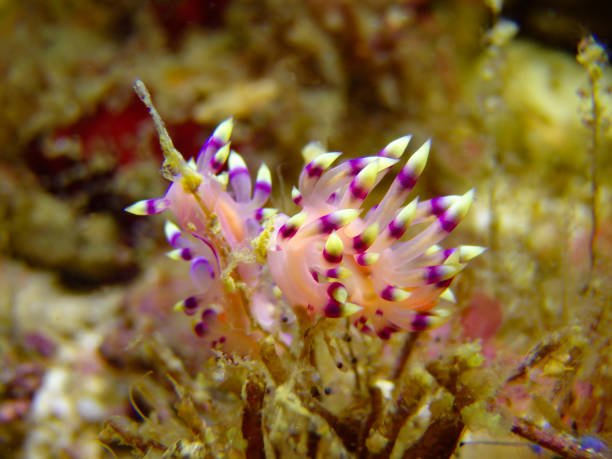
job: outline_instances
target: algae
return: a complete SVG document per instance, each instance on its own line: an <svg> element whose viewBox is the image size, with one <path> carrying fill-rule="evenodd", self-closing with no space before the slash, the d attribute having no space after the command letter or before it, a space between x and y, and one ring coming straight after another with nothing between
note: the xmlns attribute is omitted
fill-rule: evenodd
<svg viewBox="0 0 612 459"><path fill-rule="evenodd" d="M610 314L612 132L609 128L611 79L601 40L586 38L577 55L547 46L526 35L509 36L514 23L504 22L503 4L469 2L223 1L209 12L205 2L179 1L170 15L168 2L0 2L1 45L0 182L0 455L12 457L108 457L110 449L116 457L318 457L539 457L520 437L568 457L607 457L612 433ZM325 320L310 329L299 313L284 317L283 330L300 338L287 348L267 338L253 359L203 348L186 318L172 312L172 306L188 287L188 273L162 257L161 222L144 223L122 214L123 206L163 191L153 126L130 89L136 76L149 86L176 148L190 158L218 122L233 114L237 120L234 140L250 165L266 160L275 170L275 202L283 208L302 159L298 152L313 139L332 149L366 154L393 138L412 131L417 142L433 136L437 152L417 193L429 195L476 186L478 200L459 233L490 249L455 282L456 312L448 325L434 332L395 335L388 343L363 334L353 327ZM188 5L204 9L190 18ZM504 318L497 326L495 310Z"/></svg>

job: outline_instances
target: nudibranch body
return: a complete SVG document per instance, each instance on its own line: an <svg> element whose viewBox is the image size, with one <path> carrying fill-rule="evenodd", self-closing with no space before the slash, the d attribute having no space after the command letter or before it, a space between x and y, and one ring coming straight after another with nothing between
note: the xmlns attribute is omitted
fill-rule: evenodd
<svg viewBox="0 0 612 459"><path fill-rule="evenodd" d="M481 247L467 246L443 250L437 244L451 232L466 214L473 200L474 191L470 190L462 196L447 196L420 202L416 199L404 204L424 168L430 149L429 141L420 147L405 164L380 202L366 212L362 207L367 196L403 154L411 137L407 136L393 141L376 155L347 160L334 167L330 167L340 154L321 151L306 165L300 176L298 188L293 190L293 200L302 209L291 217L279 215L275 243L268 255L269 266L275 280L292 304L305 306L312 314L335 318L350 316L356 326L366 331L372 328L383 338L400 329L417 331L436 326L444 317L446 311L433 309L440 296L452 300L448 286L469 260L483 252ZM422 230L407 238L410 229L425 226ZM320 148L312 143L308 150Z"/></svg>
<svg viewBox="0 0 612 459"><path fill-rule="evenodd" d="M195 161L186 161L174 147L143 83L137 82L135 88L153 116L165 157L164 172L172 182L164 197L137 202L125 210L140 215L156 214L170 209L177 223L166 223L166 237L173 248L169 256L188 262L195 293L177 304L177 308L194 317L194 327L197 334L209 338L215 347L230 340L247 350L258 338L261 331L280 333L281 304L307 309L311 317L349 318L363 332L375 331L384 340L397 330L421 331L441 323L448 312L437 307L438 298L453 300L449 285L470 259L482 253L483 247L471 246L443 249L437 244L447 236L465 216L473 200L473 189L461 196L446 196L420 202L416 199L405 203L425 166L430 148L429 140L407 160L380 202L366 211L363 201L402 156L410 140L408 135L390 143L376 155L346 160L332 168L340 153L324 151L318 144L308 144L303 153L311 159L302 171L291 198L302 209L291 217L264 207L271 193L271 174L265 165L260 166L254 186L244 160L229 146L233 119L224 120L205 143Z"/></svg>

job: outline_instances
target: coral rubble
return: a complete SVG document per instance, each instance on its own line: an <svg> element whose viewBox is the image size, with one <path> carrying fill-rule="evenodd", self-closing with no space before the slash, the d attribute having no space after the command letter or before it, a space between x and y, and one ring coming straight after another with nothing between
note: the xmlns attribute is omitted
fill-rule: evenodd
<svg viewBox="0 0 612 459"><path fill-rule="evenodd" d="M495 0L409 1L178 1L108 2L56 0L41 2L0 1L0 101L0 221L0 456L5 457L303 457L609 457L612 443L610 272L612 267L610 84L604 37L587 36L578 44L576 19L606 25L605 7L584 7L573 18L566 4L540 10ZM447 322L434 330L414 331L412 315L392 330L375 315L381 292L399 304L410 287L397 257L370 275L353 258L364 247L364 263L391 248L379 241L399 205L384 195L403 168L386 154L343 182L341 169L379 151L382 145L410 131L413 145L433 145L427 167L411 194L420 197L413 220L428 216L426 199L476 188L471 208L443 245L456 248L466 241L488 249L463 269L461 254L449 254L455 301L448 316L417 312L420 320ZM154 124L130 86L137 77L147 83L176 148L185 158L161 170L166 178L197 159L200 147L223 120L235 115L232 143L222 167L209 174L211 220L194 221L207 236L224 234L223 265L214 265L209 246L189 233L190 210L180 185L172 190L178 225L166 227L175 258L191 258L188 265L166 258L163 219L133 217L122 210L131 203L164 194ZM305 154L341 150L355 155L319 176L319 183L336 180L324 200L306 175L293 195L287 184L300 182L302 146ZM202 281L217 284L219 294L191 315L172 311L172 304L186 312L203 297ZM386 215L378 229L365 211L349 223L352 211L391 201L370 215ZM417 254L431 260L448 252L427 250L432 234ZM372 281L367 290L341 278L348 270L354 279ZM304 289L291 285L298 265ZM247 172L266 163L251 183ZM404 237L413 237L424 228L415 224ZM279 284L258 284L260 276ZM418 153L407 163L420 166ZM338 189L347 199L329 197Z"/></svg>

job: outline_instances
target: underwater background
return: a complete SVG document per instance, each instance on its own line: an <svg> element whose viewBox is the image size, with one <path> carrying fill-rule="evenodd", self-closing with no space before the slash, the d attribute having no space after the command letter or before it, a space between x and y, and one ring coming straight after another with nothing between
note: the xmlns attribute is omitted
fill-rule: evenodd
<svg viewBox="0 0 612 459"><path fill-rule="evenodd" d="M606 53L612 39L612 6L607 1L385 0L213 0L0 1L0 458L197 457L532 458L612 458L612 78ZM409 153L432 138L428 162L411 196L424 200L476 189L471 209L447 240L487 247L453 281L454 299L447 322L429 331L397 331L385 340L340 317L310 323L299 314L279 317L279 330L293 337L285 348L277 332L212 346L196 334L191 319L172 308L193 289L188 268L165 255L164 216L138 217L123 210L135 202L163 195L167 187L155 124L132 87L137 78L145 83L178 151L193 159L218 124L233 115L232 144L252 172L264 161L272 173L271 205L292 216L297 210L290 191L304 165L303 147L312 141L352 158L375 154L395 138L411 134ZM365 205L374 206L384 190L375 189Z"/></svg>

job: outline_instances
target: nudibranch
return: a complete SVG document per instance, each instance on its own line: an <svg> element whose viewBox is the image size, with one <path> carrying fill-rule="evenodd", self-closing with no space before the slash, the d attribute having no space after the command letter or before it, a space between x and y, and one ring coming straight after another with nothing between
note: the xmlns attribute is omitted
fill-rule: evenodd
<svg viewBox="0 0 612 459"><path fill-rule="evenodd" d="M231 118L222 122L205 143L195 160L186 161L174 147L144 85L137 81L135 88L154 119L165 158L163 171L172 182L163 198L140 201L125 209L140 216L171 210L176 223L166 223L166 237L173 248L169 256L189 263L191 276L196 292L178 303L176 308L194 317L194 328L197 335L212 339L212 345L222 345L229 340L250 347L260 331L279 332L281 303L306 310L313 319L347 317L362 332L375 332L384 340L398 330L422 331L442 323L448 312L437 305L439 299L454 300L448 286L468 261L485 251L482 247L466 245L445 249L438 245L464 218L474 198L474 191L419 202L418 198L405 203L426 164L432 142L428 141L409 157L378 204L366 210L364 200L404 154L410 140L410 135L393 141L375 155L346 160L332 167L341 153L324 151L317 143L309 144L303 152L310 160L302 170L297 188L292 190L292 199L301 210L292 216L264 207L271 193L271 173L265 165L260 166L254 185L243 158L229 146L233 122Z"/></svg>
<svg viewBox="0 0 612 459"><path fill-rule="evenodd" d="M371 191L400 159L410 140L410 135L392 141L376 155L346 160L331 168L341 153L324 151L316 144L307 145L305 156L314 157L301 172L298 188L294 188L292 198L301 210L293 216L278 215L275 241L268 254L268 263L275 282L293 305L302 305L314 316L320 315L333 318L350 317L356 327L364 331L374 330L384 340L397 330L420 331L438 325L444 318L447 310L435 308L439 298L454 299L448 286L470 259L482 253L484 249L476 246L464 246L444 250L437 244L449 234L465 216L474 198L474 189L461 196L444 196L421 202L415 199L406 204L406 199L424 169L432 143L428 140L408 159L379 203L367 211L363 209L364 201Z"/></svg>

